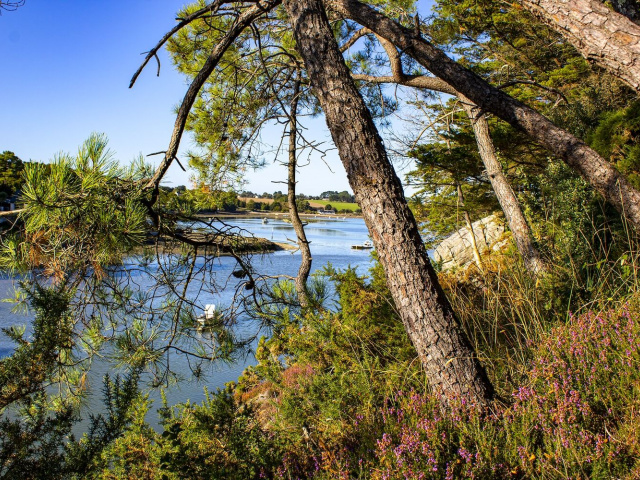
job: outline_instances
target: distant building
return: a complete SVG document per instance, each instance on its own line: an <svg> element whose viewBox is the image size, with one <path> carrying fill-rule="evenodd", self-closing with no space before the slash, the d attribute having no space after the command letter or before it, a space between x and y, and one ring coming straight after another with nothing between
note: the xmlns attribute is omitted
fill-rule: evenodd
<svg viewBox="0 0 640 480"><path fill-rule="evenodd" d="M0 211L12 211L16 209L16 204L18 200L18 198L19 192L16 192L16 193L6 199L2 202L0 202Z"/></svg>

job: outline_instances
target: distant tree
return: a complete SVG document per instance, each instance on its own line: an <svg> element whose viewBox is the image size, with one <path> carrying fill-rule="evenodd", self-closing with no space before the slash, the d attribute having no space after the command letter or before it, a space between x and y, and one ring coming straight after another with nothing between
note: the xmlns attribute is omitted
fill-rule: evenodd
<svg viewBox="0 0 640 480"><path fill-rule="evenodd" d="M0 156L0 192L4 192L7 197L12 195L16 191L20 189L23 179L22 175L24 170L24 162L11 151L4 151Z"/></svg>
<svg viewBox="0 0 640 480"><path fill-rule="evenodd" d="M250 200L246 202L246 208L249 210L255 210L256 208L256 203L254 200Z"/></svg>
<svg viewBox="0 0 640 480"><path fill-rule="evenodd" d="M215 208L219 210L228 211L235 211L237 206L238 201L237 196L234 192L228 191L223 191L219 190L211 193L212 197L215 204Z"/></svg>
<svg viewBox="0 0 640 480"><path fill-rule="evenodd" d="M281 193L283 192L278 191L273 194L273 198L274 202L278 202L285 203L287 202L287 196L283 194Z"/></svg>
<svg viewBox="0 0 640 480"><path fill-rule="evenodd" d="M354 203L355 201L355 197L348 192L347 191L343 191L339 193L335 192L328 195L328 200L330 201L339 202Z"/></svg>
<svg viewBox="0 0 640 480"><path fill-rule="evenodd" d="M336 191L324 191L326 192L322 192L319 196L320 199L326 198L329 199L332 195L336 195L339 193Z"/></svg>
<svg viewBox="0 0 640 480"><path fill-rule="evenodd" d="M303 212L312 210L312 209L308 201L303 199L297 199L296 202L298 211Z"/></svg>
<svg viewBox="0 0 640 480"><path fill-rule="evenodd" d="M333 206L330 204L326 204L324 208L324 210L328 211L333 210L334 210Z"/></svg>

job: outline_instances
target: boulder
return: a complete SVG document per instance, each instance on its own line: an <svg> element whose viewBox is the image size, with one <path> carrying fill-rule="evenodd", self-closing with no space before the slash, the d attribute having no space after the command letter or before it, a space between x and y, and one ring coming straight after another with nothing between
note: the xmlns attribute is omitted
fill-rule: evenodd
<svg viewBox="0 0 640 480"><path fill-rule="evenodd" d="M435 249L433 253L433 257L435 261L441 264L442 270L449 270L455 268L464 267L473 262L474 258L470 230L466 227L460 229L442 241ZM481 254L487 251L501 248L504 244L505 225L503 219L498 214L494 214L472 223L472 227L476 237L478 248Z"/></svg>

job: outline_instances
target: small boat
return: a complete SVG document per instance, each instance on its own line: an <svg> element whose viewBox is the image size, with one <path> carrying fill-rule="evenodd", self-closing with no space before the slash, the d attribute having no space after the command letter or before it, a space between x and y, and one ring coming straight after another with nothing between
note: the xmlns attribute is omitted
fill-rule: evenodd
<svg viewBox="0 0 640 480"><path fill-rule="evenodd" d="M262 223L263 224L268 224L269 222L268 218L264 217L266 218L263 218Z"/></svg>
<svg viewBox="0 0 640 480"><path fill-rule="evenodd" d="M216 307L213 303L205 305L204 314L197 316L196 320L198 323L198 328L204 328L208 322L208 321L213 320L216 316Z"/></svg>
<svg viewBox="0 0 640 480"><path fill-rule="evenodd" d="M362 244L356 244L351 246L352 249L372 249L373 247L373 245L371 241L367 241Z"/></svg>

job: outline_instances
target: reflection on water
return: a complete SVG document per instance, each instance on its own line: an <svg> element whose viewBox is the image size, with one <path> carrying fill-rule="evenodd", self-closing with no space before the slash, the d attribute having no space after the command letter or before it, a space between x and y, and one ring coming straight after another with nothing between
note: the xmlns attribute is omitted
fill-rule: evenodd
<svg viewBox="0 0 640 480"><path fill-rule="evenodd" d="M317 233L318 235L341 236L347 236L350 234L347 232L341 231L341 230L325 228L309 228L306 230L307 234Z"/></svg>
<svg viewBox="0 0 640 480"><path fill-rule="evenodd" d="M369 238L363 220L350 218L345 220L320 219L309 224L306 230L312 253L314 271L321 270L329 263L338 270L353 266L363 275L371 265L370 252L351 249L351 244L360 244ZM204 399L203 386L212 391L237 378L245 367L255 362L252 353L231 364L215 363L206 365L201 381L193 379L188 358L184 354L172 353L169 358L172 369L180 373L184 380L166 390L168 404L174 404L188 400L199 402ZM225 219L225 225L233 224L246 232L282 243L292 243L295 238L291 224L277 219L270 219L268 224L263 224L260 218L239 218ZM255 272L266 275L283 275L296 276L301 256L298 251L280 251L271 254L254 257L252 262ZM186 296L202 307L211 303L221 306L231 305L237 285L236 281L227 284L225 289L215 293L200 291L199 282L194 282L188 287ZM112 374L116 371L110 363L97 361L93 364L89 381L91 394L88 401L88 409L100 411L101 403L100 399L101 379L108 372ZM146 273L133 264L123 265L130 287L144 291L149 288L150 281ZM28 323L31 317L11 312L12 304L0 303L0 328ZM223 283L238 266L232 257L221 257L216 259L213 274ZM0 298L12 297L13 280L0 277ZM12 352L13 346L5 336L0 335L0 355L4 356ZM156 408L160 406L160 393L153 390L150 394ZM238 328L249 329L253 327L252 322L247 320ZM158 268L157 262L149 266L151 273ZM149 419L153 425L157 422L154 414ZM210 281L201 277L201 281Z"/></svg>

